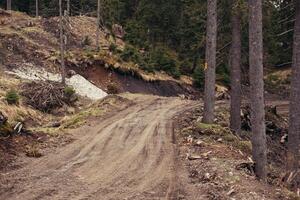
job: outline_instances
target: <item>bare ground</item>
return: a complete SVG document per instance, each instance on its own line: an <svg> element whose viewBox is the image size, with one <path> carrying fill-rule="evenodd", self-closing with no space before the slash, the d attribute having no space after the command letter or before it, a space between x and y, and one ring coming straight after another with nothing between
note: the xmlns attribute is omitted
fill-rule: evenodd
<svg viewBox="0 0 300 200"><path fill-rule="evenodd" d="M246 170L240 170L235 167L247 161L249 154L241 151L245 146L238 146L232 142L227 144L227 141L234 141L235 136L218 133L217 137L201 134L193 129L193 124L198 123L202 112L201 103L178 98L131 94L123 94L124 99L128 100L126 104L101 117L92 117L87 124L71 132L72 142L65 145L59 145L45 154L40 158L27 158L21 157L11 168L0 173L0 199L11 200L37 200L44 199L59 200L63 199L98 200L156 200L160 199L171 200L227 200L240 199L244 200L279 199L289 200L296 199L280 184L264 184L257 181L253 175ZM217 106L219 123L223 121L226 116L221 117L226 106L226 102L218 102ZM200 156L194 160L188 159L187 155ZM286 105L278 103L284 114ZM201 141L201 145L195 145L195 141ZM221 133L226 129L220 129ZM191 135L194 140L190 141ZM219 140L221 136L224 140Z"/></svg>
<svg viewBox="0 0 300 200"><path fill-rule="evenodd" d="M0 199L20 199L24 200L39 199L137 199L202 199L198 191L194 191L185 184L188 174L179 162L178 153L174 139L172 117L181 112L196 105L196 103L175 98L163 98L151 96L141 96L135 99L135 104L122 111L102 121L94 121L87 125L76 130L73 134L75 141L68 145L59 149L55 152L38 159L27 159L21 168L0 175Z"/></svg>

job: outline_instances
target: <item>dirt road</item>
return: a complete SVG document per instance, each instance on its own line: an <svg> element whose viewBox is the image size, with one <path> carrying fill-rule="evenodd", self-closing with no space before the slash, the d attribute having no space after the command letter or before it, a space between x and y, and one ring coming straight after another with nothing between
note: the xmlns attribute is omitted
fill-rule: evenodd
<svg viewBox="0 0 300 200"><path fill-rule="evenodd" d="M178 154L174 140L172 119L174 115L195 105L195 103L174 98L163 98L148 96L142 96L135 100L135 104L104 120L92 122L89 126L82 127L74 132L75 141L51 154L45 156L39 159L33 159L30 163L19 169L1 176L2 182L7 180L7 185L0 189L0 199L10 200L21 199L19 200L48 199L54 200L67 199L77 200L82 199L112 200L127 199L147 200L162 199L199 199L193 191L193 196L189 196L189 192L184 183L187 175L178 159Z"/></svg>

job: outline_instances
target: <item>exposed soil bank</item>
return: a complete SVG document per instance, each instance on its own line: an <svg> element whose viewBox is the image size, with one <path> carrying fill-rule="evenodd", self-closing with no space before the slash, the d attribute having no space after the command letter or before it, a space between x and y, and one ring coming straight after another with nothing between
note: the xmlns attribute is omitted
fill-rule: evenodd
<svg viewBox="0 0 300 200"><path fill-rule="evenodd" d="M71 69L75 71L93 83L97 86L103 89L107 89L109 84L114 83L118 88L119 92L126 92L135 93L150 94L169 97L183 95L192 99L194 99L200 96L200 93L194 88L190 85L184 84L186 85L180 84L174 81L155 81L149 82L145 81L138 77L133 74L125 74L116 70L108 69L101 65L95 65L97 64L82 68L76 67L71 67Z"/></svg>

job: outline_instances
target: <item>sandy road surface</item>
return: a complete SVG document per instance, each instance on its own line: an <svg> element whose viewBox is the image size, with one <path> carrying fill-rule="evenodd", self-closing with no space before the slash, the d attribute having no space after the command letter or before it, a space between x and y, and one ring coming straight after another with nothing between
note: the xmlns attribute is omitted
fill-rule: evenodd
<svg viewBox="0 0 300 200"><path fill-rule="evenodd" d="M163 98L147 96L137 98L136 104L102 121L95 121L91 125L80 128L74 134L75 142L57 150L57 152L32 161L23 167L8 174L1 175L2 182L7 180L7 186L0 188L0 199L7 200L13 199L28 200L49 199L53 200L68 199L76 200L81 199L113 200L126 199L148 200L163 199L200 199L189 195L184 183L186 175L178 159L178 153L174 142L172 117L176 114L195 105L195 103L181 100L177 98Z"/></svg>

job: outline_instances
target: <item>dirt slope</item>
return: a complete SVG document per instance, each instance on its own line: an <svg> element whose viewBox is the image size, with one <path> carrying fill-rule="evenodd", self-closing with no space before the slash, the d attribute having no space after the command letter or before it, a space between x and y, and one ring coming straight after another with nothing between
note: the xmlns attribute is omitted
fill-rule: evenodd
<svg viewBox="0 0 300 200"><path fill-rule="evenodd" d="M42 158L28 161L24 167L1 176L0 199L20 199L24 200L35 199L116 199L183 199L200 199L196 192L191 192L182 183L187 175L177 160L177 151L173 136L173 130L172 117L177 113L196 105L178 98L162 98L150 96L141 96L135 100L136 104L100 122L96 120L90 124L77 130L74 134L76 141L52 154ZM188 196L190 192L193 196Z"/></svg>
<svg viewBox="0 0 300 200"><path fill-rule="evenodd" d="M96 35L96 19L91 17L83 16L75 16L69 18L69 25L67 29L68 41L65 58L66 68L69 75L71 69L80 74L85 76L90 81L101 82L97 84L102 90L106 90L112 82L116 84L121 92L135 92L158 95L167 94L163 96L177 96L183 94L187 96L195 96L197 92L192 86L192 77L182 76L180 80L175 79L164 72L160 72L150 73L143 70L135 63L122 60L119 53L109 51L109 46L113 44L121 51L125 48L125 42L118 38L112 39L111 34L108 30L101 32L100 37L101 51L96 51ZM8 13L0 8L0 70L9 71L19 68L29 68L42 69L54 73L60 73L59 31L59 18L34 18L19 12L14 12ZM89 40L88 44L82 43L87 36ZM173 93L169 88L176 90ZM114 73L113 77L109 76Z"/></svg>

